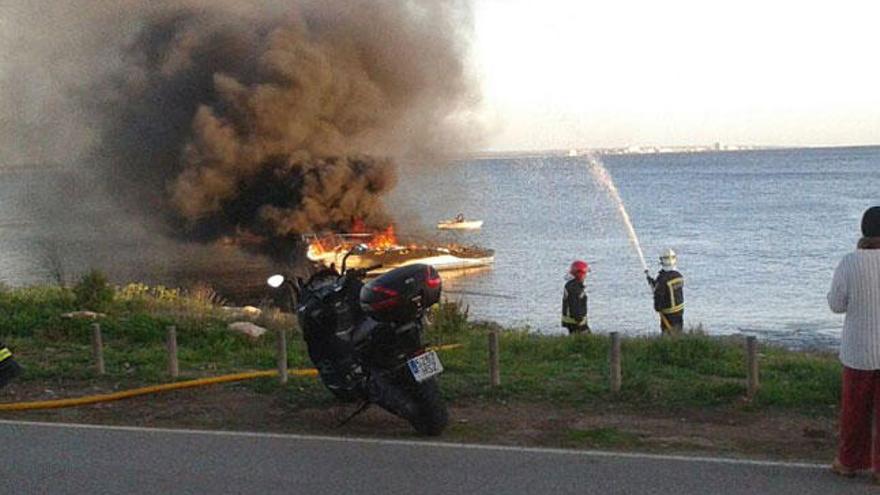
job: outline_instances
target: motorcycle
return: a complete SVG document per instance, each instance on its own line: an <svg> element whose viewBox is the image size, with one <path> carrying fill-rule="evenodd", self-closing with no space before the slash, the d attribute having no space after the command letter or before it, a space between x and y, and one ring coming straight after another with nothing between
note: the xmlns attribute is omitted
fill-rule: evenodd
<svg viewBox="0 0 880 495"><path fill-rule="evenodd" d="M441 434L448 422L448 412L435 377L444 370L436 351L426 349L422 341L426 311L440 299L441 278L433 267L421 263L399 267L364 284L367 273L380 267L346 269L346 261L356 248L344 256L340 272L333 267L320 270L304 281L299 278L292 280L281 275L273 275L267 282L274 288L287 287L310 357L327 389L344 402L360 402L361 406L351 417L374 404L408 421L418 433L433 436Z"/></svg>

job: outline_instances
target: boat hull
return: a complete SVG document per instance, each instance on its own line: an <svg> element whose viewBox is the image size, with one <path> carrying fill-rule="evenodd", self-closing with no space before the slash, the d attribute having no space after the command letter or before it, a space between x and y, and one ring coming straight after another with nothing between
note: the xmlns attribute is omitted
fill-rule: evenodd
<svg viewBox="0 0 880 495"><path fill-rule="evenodd" d="M374 274L379 274L384 273L400 266L418 263L432 265L437 271L445 271L466 270L475 268L491 266L494 262L494 256L490 256L479 258L461 258L449 255L440 255L431 257L412 259L401 263L395 266L384 266L369 273Z"/></svg>
<svg viewBox="0 0 880 495"><path fill-rule="evenodd" d="M494 264L494 253L490 250L468 251L452 251L443 249L431 250L404 250L376 251L350 255L346 261L346 267L351 268L366 268L379 265L380 267L369 272L371 274L381 274L401 266L419 263L431 265L438 271L466 270L481 267L487 267ZM310 253L309 258L328 267L332 265L340 268L347 251L341 250L322 253L318 255Z"/></svg>
<svg viewBox="0 0 880 495"><path fill-rule="evenodd" d="M494 264L494 251L476 246L463 246L459 245L437 246L414 245L404 246L394 244L389 246L369 247L367 243L373 238L370 234L332 234L320 237L313 234L303 235L303 240L309 245L306 254L308 259L328 267L333 266L340 270L345 260L346 268L367 268L377 266L370 274L380 274L401 266L421 263L430 265L439 271L464 271L482 267L489 267Z"/></svg>

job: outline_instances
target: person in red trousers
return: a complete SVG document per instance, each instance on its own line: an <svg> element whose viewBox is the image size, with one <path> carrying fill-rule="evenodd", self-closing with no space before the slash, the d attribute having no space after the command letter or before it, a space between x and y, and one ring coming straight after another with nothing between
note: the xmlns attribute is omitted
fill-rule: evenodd
<svg viewBox="0 0 880 495"><path fill-rule="evenodd" d="M873 470L873 482L880 485L880 434L873 434L872 429L880 429L880 206L874 206L864 213L861 226L863 237L858 241L857 249L843 258L835 270L832 285L827 297L831 310L836 313L845 313L839 356L843 366L839 453L831 466L832 471L843 476L855 476L859 470Z"/></svg>

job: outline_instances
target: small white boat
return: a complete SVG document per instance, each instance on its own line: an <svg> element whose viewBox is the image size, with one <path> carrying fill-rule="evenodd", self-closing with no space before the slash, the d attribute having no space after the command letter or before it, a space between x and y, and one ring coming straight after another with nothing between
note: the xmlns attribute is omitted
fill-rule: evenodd
<svg viewBox="0 0 880 495"><path fill-rule="evenodd" d="M437 229L449 229L472 230L480 229L484 221L480 220L464 221L459 222L454 220L445 220L447 221L442 221L437 224Z"/></svg>
<svg viewBox="0 0 880 495"><path fill-rule="evenodd" d="M439 229L474 230L482 228L483 220L465 220L462 218L456 218L454 219L440 221L437 225L438 230Z"/></svg>

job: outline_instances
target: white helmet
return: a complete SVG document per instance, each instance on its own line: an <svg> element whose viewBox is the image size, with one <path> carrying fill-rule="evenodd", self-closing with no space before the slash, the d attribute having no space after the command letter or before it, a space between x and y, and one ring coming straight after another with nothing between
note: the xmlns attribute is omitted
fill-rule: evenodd
<svg viewBox="0 0 880 495"><path fill-rule="evenodd" d="M673 251L671 248L666 250L661 254L659 258L662 268L667 269L674 269L677 263L677 256L674 250Z"/></svg>

